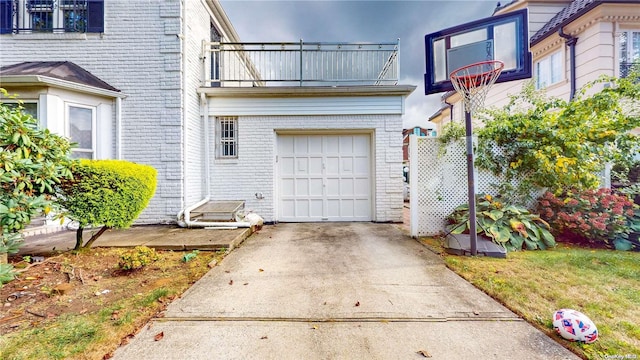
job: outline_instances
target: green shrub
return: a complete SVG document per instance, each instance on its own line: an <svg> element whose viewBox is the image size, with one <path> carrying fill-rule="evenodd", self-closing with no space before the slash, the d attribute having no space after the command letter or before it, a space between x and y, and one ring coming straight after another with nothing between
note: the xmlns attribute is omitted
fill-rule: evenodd
<svg viewBox="0 0 640 360"><path fill-rule="evenodd" d="M633 232L640 232L640 209L626 196L613 193L610 189L600 189L598 190L574 191L567 191L558 196L548 192L539 200L538 206L541 216L553 226L557 233L562 235L569 240L592 244L598 246L613 247L623 250L629 250L640 244L634 244L629 239L629 234Z"/></svg>
<svg viewBox="0 0 640 360"><path fill-rule="evenodd" d="M550 226L536 214L532 214L525 208L520 206L504 204L500 199L484 194L477 194L476 199L476 208L477 232L491 238L493 242L511 251L525 248L530 250L543 249L555 246L555 240L550 231ZM451 234L469 233L469 204L463 204L455 209L447 218L447 228Z"/></svg>
<svg viewBox="0 0 640 360"><path fill-rule="evenodd" d="M79 226L77 237L76 249L83 247L89 247L107 228L128 228L146 207L155 192L157 172L153 167L120 160L83 160L73 170L73 179L63 182L61 188L61 196L59 202L65 211L64 216L78 222ZM82 232L83 228L90 225L102 225L102 229L97 233L83 246L82 241Z"/></svg>
<svg viewBox="0 0 640 360"><path fill-rule="evenodd" d="M118 267L123 270L132 270L139 269L159 259L159 256L155 250L155 249L144 246L138 246L133 249L130 249L122 252L118 263Z"/></svg>
<svg viewBox="0 0 640 360"><path fill-rule="evenodd" d="M42 212L46 213L51 209L55 186L61 179L72 176L69 168L73 162L69 157L70 145L67 139L51 133L46 129L39 129L37 119L26 113L20 103L8 105L0 101L0 253L15 253L22 242L21 230L30 223L31 219ZM0 96L12 98L5 89L0 88Z"/></svg>

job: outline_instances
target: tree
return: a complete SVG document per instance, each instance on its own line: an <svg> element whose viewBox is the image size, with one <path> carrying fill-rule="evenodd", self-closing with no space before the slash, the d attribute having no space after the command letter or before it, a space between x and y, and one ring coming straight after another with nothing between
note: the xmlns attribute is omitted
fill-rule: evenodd
<svg viewBox="0 0 640 360"><path fill-rule="evenodd" d="M501 109L487 110L484 115L485 126L477 131L478 139L477 165L505 178L507 183L519 179L521 189L525 192L534 188L546 188L556 194L568 189L592 189L598 186L598 174L608 162L630 163L640 149L640 137L628 131L640 126L640 112L637 107L640 96L640 74L636 72L624 79L602 78L581 89L573 100L568 102L560 99L549 99L533 89L533 84L526 85L521 94L511 97L509 104ZM586 95L588 90L597 83L609 82L610 86L590 96Z"/></svg>
<svg viewBox="0 0 640 360"><path fill-rule="evenodd" d="M146 207L155 192L157 171L153 167L120 160L82 160L72 169L73 177L62 182L60 188L59 203L64 210L63 215L77 222L79 226L76 235L76 242L75 251L84 248L89 248L97 238L110 228L128 228ZM83 245L83 230L90 225L101 225L100 229Z"/></svg>
<svg viewBox="0 0 640 360"><path fill-rule="evenodd" d="M42 211L46 214L52 209L56 184L66 177L71 176L70 167L73 162L69 157L71 146L67 139L51 133L46 129L39 129L37 120L25 112L20 102L15 106L0 102L0 227L1 233L0 254L16 253L22 241L21 230L30 223L31 219ZM3 96L12 98L5 89L0 88L0 92Z"/></svg>

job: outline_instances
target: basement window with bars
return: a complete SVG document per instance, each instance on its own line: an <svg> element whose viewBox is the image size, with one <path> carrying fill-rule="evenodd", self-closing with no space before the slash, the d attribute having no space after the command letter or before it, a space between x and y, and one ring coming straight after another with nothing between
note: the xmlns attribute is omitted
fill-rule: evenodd
<svg viewBox="0 0 640 360"><path fill-rule="evenodd" d="M216 143L217 145L216 158L221 159L234 159L238 157L238 117L216 117Z"/></svg>

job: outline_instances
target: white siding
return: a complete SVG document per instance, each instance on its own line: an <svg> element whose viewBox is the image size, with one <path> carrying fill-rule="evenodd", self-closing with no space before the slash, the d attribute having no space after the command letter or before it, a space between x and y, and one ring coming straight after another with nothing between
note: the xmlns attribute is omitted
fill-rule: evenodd
<svg viewBox="0 0 640 360"><path fill-rule="evenodd" d="M400 114L392 115L353 115L335 116L331 115L295 116L240 116L238 122L238 158L231 160L216 160L212 152L211 177L211 195L214 200L245 200L247 208L262 216L267 221L275 221L277 201L276 186L276 164L277 132L293 131L295 133L315 134L320 133L351 133L361 131L373 132L373 147L374 167L372 173L374 180L373 202L374 206L374 221L385 222L389 221L398 222L402 221L403 198L402 193L402 119ZM255 193L262 193L264 199L257 199ZM210 138L215 139L213 125ZM216 123L213 115L210 123Z"/></svg>
<svg viewBox="0 0 640 360"><path fill-rule="evenodd" d="M292 97L270 98L210 98L209 103L209 114L223 116L232 114L241 116L260 115L322 115L395 114L402 113L403 99L399 96L343 96L341 97Z"/></svg>

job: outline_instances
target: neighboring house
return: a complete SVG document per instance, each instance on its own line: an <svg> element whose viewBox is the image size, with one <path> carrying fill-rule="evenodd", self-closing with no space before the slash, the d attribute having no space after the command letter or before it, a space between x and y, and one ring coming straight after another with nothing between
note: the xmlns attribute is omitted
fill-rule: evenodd
<svg viewBox="0 0 640 360"><path fill-rule="evenodd" d="M42 125L79 143L73 156L96 159L118 158L151 165L158 170L158 187L154 197L137 222L142 223L174 223L178 215L210 200L238 200L268 221L357 221L402 222L402 118L405 97L416 87L398 85L398 44L282 44L243 44L217 0L164 0L141 3L125 0L0 0L0 86L19 95ZM339 57L352 56L353 62L337 62ZM357 61L367 61L368 70Z"/></svg>
<svg viewBox="0 0 640 360"><path fill-rule="evenodd" d="M406 165L409 161L409 149L410 135L423 136L436 136L437 132L436 129L437 127L435 123L427 122L424 128L418 126L408 129L402 129L403 139L403 163Z"/></svg>
<svg viewBox="0 0 640 360"><path fill-rule="evenodd" d="M525 8L528 8L530 49L533 57L533 81L536 88L546 90L547 95L568 100L583 86L603 75L618 77L625 77L633 63L640 63L640 3L636 0L516 0L496 8L494 15L502 14ZM443 107L429 119L441 126L450 121L464 121L464 110L458 94L452 91L443 96ZM497 84L488 92L485 106L502 106L507 104L509 94L517 94L526 80ZM596 91L602 89L602 85L591 90ZM449 104L453 104L449 110Z"/></svg>

